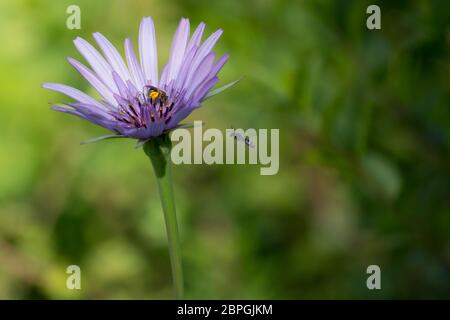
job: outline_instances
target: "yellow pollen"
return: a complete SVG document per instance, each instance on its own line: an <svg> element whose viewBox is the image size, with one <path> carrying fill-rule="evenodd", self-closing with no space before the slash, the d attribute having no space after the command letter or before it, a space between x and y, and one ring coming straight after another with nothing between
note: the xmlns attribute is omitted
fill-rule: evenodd
<svg viewBox="0 0 450 320"><path fill-rule="evenodd" d="M157 91L153 91L149 93L149 97L153 100L157 99L160 95L161 94Z"/></svg>

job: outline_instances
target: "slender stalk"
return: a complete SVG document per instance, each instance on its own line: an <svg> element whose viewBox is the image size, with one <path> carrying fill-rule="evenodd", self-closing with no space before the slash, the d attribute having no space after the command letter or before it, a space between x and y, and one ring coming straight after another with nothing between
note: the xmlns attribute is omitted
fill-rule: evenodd
<svg viewBox="0 0 450 320"><path fill-rule="evenodd" d="M170 158L170 153L172 145L168 133L151 139L145 143L143 147L145 152L150 159L157 179L162 208L164 213L168 242L174 288L177 299L183 299L183 278L180 246L176 213L172 185Z"/></svg>

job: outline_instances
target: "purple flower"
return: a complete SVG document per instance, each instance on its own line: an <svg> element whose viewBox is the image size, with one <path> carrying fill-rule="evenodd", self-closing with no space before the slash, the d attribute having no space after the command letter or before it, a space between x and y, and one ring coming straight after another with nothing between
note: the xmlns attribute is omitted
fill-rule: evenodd
<svg viewBox="0 0 450 320"><path fill-rule="evenodd" d="M85 40L79 37L73 41L76 47L90 65L91 69L72 58L68 58L69 63L91 84L102 97L101 102L75 88L61 84L45 83L42 87L60 92L75 100L74 102L53 106L54 110L76 115L112 131L116 134L99 138L118 137L128 137L143 141L159 135L178 126L179 122L188 116L192 111L200 106L203 100L222 91L236 82L210 92L218 81L217 74L229 58L227 54L216 60L212 49L223 32L219 29L202 43L201 39L206 25L201 22L190 38L190 25L188 19L182 18L175 33L168 62L163 69L160 78L158 74L157 51L154 25L151 17L144 17L141 23L139 33L139 62L129 38L125 40L125 62L114 46L101 33L94 33L93 37L102 51L103 55Z"/></svg>

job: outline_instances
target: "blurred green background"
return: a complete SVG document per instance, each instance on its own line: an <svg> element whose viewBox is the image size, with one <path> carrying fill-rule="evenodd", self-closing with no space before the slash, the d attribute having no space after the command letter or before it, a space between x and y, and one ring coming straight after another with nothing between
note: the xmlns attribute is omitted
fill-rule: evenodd
<svg viewBox="0 0 450 320"><path fill-rule="evenodd" d="M217 54L230 53L232 57L221 73L222 85L244 75L242 83L210 100L187 120L205 120L205 128L280 128L280 172L275 176L261 176L256 165L183 165L174 167L176 200L181 229L187 298L276 299L331 298L450 298L450 109L450 9L448 1L276 1L264 0L242 1L162 1L39 1L0 1L0 111L2 122L0 134L0 299L133 298L172 298L170 267L163 218L152 169L142 150L135 150L132 140L114 140L80 147L79 142L107 132L83 120L49 110L49 102L66 101L64 96L41 88L43 82L67 83L90 93L94 92L64 58L70 56L83 60L71 41L79 35L93 42L91 32L100 31L123 51L123 39L131 35L135 45L141 16L151 15L155 20L161 68L168 56L172 35L181 16L189 17L193 26L205 20L208 34L221 27L226 31L216 47ZM366 29L366 6L376 3L381 7L382 31ZM72 264L81 266L82 290L66 290L66 267ZM382 290L366 289L366 267L372 264L380 265ZM73 3L81 7L81 30L66 29L66 8Z"/></svg>

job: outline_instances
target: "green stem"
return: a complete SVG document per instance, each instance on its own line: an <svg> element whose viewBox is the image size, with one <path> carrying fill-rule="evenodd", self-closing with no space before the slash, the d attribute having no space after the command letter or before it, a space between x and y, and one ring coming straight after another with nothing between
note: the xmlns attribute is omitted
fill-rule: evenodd
<svg viewBox="0 0 450 320"><path fill-rule="evenodd" d="M183 278L180 247L176 214L172 185L170 158L170 153L172 145L168 134L165 134L151 139L145 143L143 147L145 152L150 159L157 179L160 197L164 214L167 234L170 257L173 281L177 300L183 298Z"/></svg>

